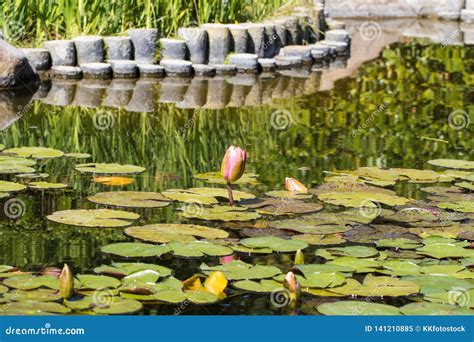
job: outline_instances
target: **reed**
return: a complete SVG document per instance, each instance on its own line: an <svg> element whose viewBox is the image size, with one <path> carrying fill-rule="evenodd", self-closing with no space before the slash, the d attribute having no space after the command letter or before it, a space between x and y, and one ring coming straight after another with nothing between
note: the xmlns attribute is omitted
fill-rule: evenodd
<svg viewBox="0 0 474 342"><path fill-rule="evenodd" d="M113 0L109 1L91 0L3 0L0 4L0 26L9 40L22 45L38 45L45 39L69 38L73 36L89 34L111 35L124 33L128 28L147 28L154 27L159 28L162 36L171 36L176 34L179 27L197 25L206 22L218 22L225 23L258 20L280 7L284 0L157 0Z"/></svg>

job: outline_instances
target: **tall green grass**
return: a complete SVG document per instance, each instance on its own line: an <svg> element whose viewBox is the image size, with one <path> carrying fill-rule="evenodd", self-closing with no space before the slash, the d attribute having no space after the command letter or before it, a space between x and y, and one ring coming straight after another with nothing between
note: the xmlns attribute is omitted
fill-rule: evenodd
<svg viewBox="0 0 474 342"><path fill-rule="evenodd" d="M108 1L98 0L1 0L0 5L0 26L9 40L23 45L30 44L38 44L46 39L68 38L73 36L87 34L119 34L130 28L158 28L163 36L170 36L176 33L179 26L190 26L208 22L220 22L224 23L257 20L268 15L283 4L284 0L154 0L112 0Z"/></svg>

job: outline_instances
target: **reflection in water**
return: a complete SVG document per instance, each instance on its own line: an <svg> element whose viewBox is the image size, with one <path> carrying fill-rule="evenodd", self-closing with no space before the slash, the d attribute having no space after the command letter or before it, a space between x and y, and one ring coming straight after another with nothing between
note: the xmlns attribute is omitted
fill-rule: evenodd
<svg viewBox="0 0 474 342"><path fill-rule="evenodd" d="M135 177L136 182L120 189L153 191L204 185L191 177L197 173L217 170L226 147L232 143L247 147L249 151L248 171L259 173L261 184L256 187L239 187L259 194L269 189L282 188L285 176L297 177L309 186L319 185L327 172L364 166L373 166L429 168L425 161L437 158L474 159L472 125L461 129L452 129L447 118L452 111L461 110L473 116L473 48L458 46L422 45L413 41L383 49L381 57L361 67L356 75L335 82L333 90L318 91L329 70L301 70L277 77L270 75L183 79L165 78L161 82L114 80L109 83L56 81L42 84L34 102L25 115L2 134L2 143L8 146L46 146L69 152L87 152L93 155L92 161L140 165L147 168L146 174ZM24 204L24 214L16 220L4 216L0 232L0 263L33 269L46 265L57 266L68 260L77 270L88 271L108 259L100 252L100 247L110 242L127 239L120 229L90 229L63 226L46 222L44 216L53 211L72 208L96 208L85 197L90 194L113 189L72 171L75 161L70 158L59 158L40 164L39 170L50 174L49 182L66 182L72 186L70 190L53 194L30 191L16 195ZM271 312L267 302L251 296L234 301L232 312ZM138 223L180 221L172 207L162 209L136 211L143 215ZM396 190L408 197L420 197L416 185L406 183ZM290 261L285 255L265 262L288 266ZM99 114L109 116L108 125L97 125ZM211 306L210 312L219 313L223 307ZM190 273L181 267L179 277L183 278Z"/></svg>

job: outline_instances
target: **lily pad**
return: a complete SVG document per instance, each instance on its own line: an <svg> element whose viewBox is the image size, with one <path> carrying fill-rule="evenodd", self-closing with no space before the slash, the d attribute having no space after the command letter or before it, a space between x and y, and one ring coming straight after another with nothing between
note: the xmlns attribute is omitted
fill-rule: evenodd
<svg viewBox="0 0 474 342"><path fill-rule="evenodd" d="M400 315L400 310L396 307L384 304L372 303L364 301L339 301L332 303L325 303L318 306L317 309L321 314L326 315L375 315L379 316L390 315Z"/></svg>
<svg viewBox="0 0 474 342"><path fill-rule="evenodd" d="M47 219L58 223L70 225L89 227L122 227L131 225L133 220L139 219L140 215L126 211L105 209L75 209L71 210L66 210L54 212L53 214L47 216Z"/></svg>
<svg viewBox="0 0 474 342"><path fill-rule="evenodd" d="M453 203L449 202L439 203L437 206L441 208L454 210L454 211L466 213L474 213L474 201L461 201L457 202L453 202Z"/></svg>
<svg viewBox="0 0 474 342"><path fill-rule="evenodd" d="M331 288L345 284L346 280L345 276L337 272L323 272L321 273L310 273L305 275L305 277L297 275L297 279L299 283L302 288Z"/></svg>
<svg viewBox="0 0 474 342"><path fill-rule="evenodd" d="M77 171L86 173L109 174L132 174L141 173L147 170L143 167L132 165L124 165L113 163L108 164L104 163L89 163L87 164L78 164L74 167Z"/></svg>
<svg viewBox="0 0 474 342"><path fill-rule="evenodd" d="M130 227L125 230L125 234L138 239L159 243L174 242L180 242L185 243L193 241L198 237L209 239L227 238L229 235L226 231L214 228L204 226L187 224L153 224L140 227Z"/></svg>
<svg viewBox="0 0 474 342"><path fill-rule="evenodd" d="M260 279L271 278L277 275L281 274L280 269L274 266L260 265L255 265L249 264L239 260L221 265L211 267L205 264L201 264L200 268L204 273L208 275L214 271L219 271L223 272L227 279L232 280Z"/></svg>
<svg viewBox="0 0 474 342"><path fill-rule="evenodd" d="M358 273L366 273L375 271L377 268L381 267L381 263L378 261L373 259L357 258L349 256L344 256L335 259L328 262L328 264L342 266L351 268Z"/></svg>
<svg viewBox="0 0 474 342"><path fill-rule="evenodd" d="M233 254L234 250L228 247L220 245L205 241L193 241L189 243L172 242L167 245L172 251L173 254L177 256L188 257L202 257L206 255L211 256L224 256Z"/></svg>
<svg viewBox="0 0 474 342"><path fill-rule="evenodd" d="M138 271L149 270L154 271L158 273L160 277L166 277L172 275L172 270L164 266L155 264L143 263L124 263L114 262L111 266L107 265L104 265L94 268L94 272L96 273L114 276L123 277L131 274Z"/></svg>
<svg viewBox="0 0 474 342"><path fill-rule="evenodd" d="M101 177L94 177L93 180L96 183L100 183L109 186L123 186L131 184L135 182L134 178L115 176L103 176Z"/></svg>
<svg viewBox="0 0 474 342"><path fill-rule="evenodd" d="M457 169L474 169L474 161L459 160L453 159L434 159L436 160L431 160L427 162L432 165L446 168Z"/></svg>
<svg viewBox="0 0 474 342"><path fill-rule="evenodd" d="M403 315L418 315L416 316L429 315L443 316L450 315L474 315L474 310L457 306L425 302L421 302L417 303L411 303L401 307L400 310Z"/></svg>
<svg viewBox="0 0 474 342"><path fill-rule="evenodd" d="M336 247L325 249L318 249L315 254L319 256L327 255L328 252L332 259L337 257L346 256L350 256L358 258L364 258L373 257L379 255L379 251L373 247L361 246L350 246L346 247Z"/></svg>
<svg viewBox="0 0 474 342"><path fill-rule="evenodd" d="M381 239L374 241L378 248L379 247L397 248L406 249L415 249L421 246L422 245L418 242L414 240L405 238L396 238L394 239Z"/></svg>
<svg viewBox="0 0 474 342"><path fill-rule="evenodd" d="M158 192L123 191L117 191L115 192L101 192L87 198L89 201L100 204L115 206L133 208L155 208L168 206L171 202L171 201Z"/></svg>
<svg viewBox="0 0 474 342"><path fill-rule="evenodd" d="M210 208L206 207L198 207L192 210L188 207L184 208L184 209L180 215L187 218L191 219L195 219L213 221L223 221L227 222L232 221L250 221L258 219L261 216L255 212L246 212L246 208L242 207L220 206L215 206Z"/></svg>
<svg viewBox="0 0 474 342"><path fill-rule="evenodd" d="M58 291L50 289L42 288L31 290L26 291L22 289L17 289L4 294L4 298L10 301L20 301L18 302L27 301L33 301L44 302L57 301L62 298Z"/></svg>
<svg viewBox="0 0 474 342"><path fill-rule="evenodd" d="M29 184L28 182L28 187L32 189L44 190L51 189L60 189L67 188L68 186L68 184L60 183L40 182L30 182Z"/></svg>
<svg viewBox="0 0 474 342"><path fill-rule="evenodd" d="M306 242L307 244L314 245L320 245L318 246L327 245L335 245L342 244L346 242L346 240L342 238L339 234L315 235L311 234L302 234L300 235L296 235L292 236L292 239L295 240Z"/></svg>
<svg viewBox="0 0 474 342"><path fill-rule="evenodd" d="M40 147L21 147L17 148L13 148L2 151L5 153L12 154L20 157L27 158L44 159L61 157L65 154L62 151L50 148Z"/></svg>
<svg viewBox="0 0 474 342"><path fill-rule="evenodd" d="M47 287L53 289L57 289L59 285L58 277L53 276L49 275L37 276L30 274L22 274L18 275L15 275L7 278L3 281L3 285L7 286L11 288L22 290L32 290L37 289L41 287Z"/></svg>
<svg viewBox="0 0 474 342"><path fill-rule="evenodd" d="M24 301L20 302L13 302L6 306L2 308L6 314L13 315L42 315L50 313L57 314L66 314L71 312L71 309L64 306L58 303L50 302L28 301Z"/></svg>
<svg viewBox="0 0 474 342"><path fill-rule="evenodd" d="M134 313L141 310L143 306L140 302L132 299L125 299L117 297L111 297L110 301L107 301L107 305L96 306L93 310L96 314L113 315L118 315L129 314Z"/></svg>
<svg viewBox="0 0 474 342"><path fill-rule="evenodd" d="M5 155L0 155L0 174L9 174L28 173L35 172L35 168L30 167L35 165L37 162L31 159Z"/></svg>
<svg viewBox="0 0 474 342"><path fill-rule="evenodd" d="M276 216L280 215L297 214L303 214L316 212L322 210L323 206L319 204L313 203L298 202L296 203L286 203L283 200L281 204L272 205L257 209L257 213L264 215L269 215Z"/></svg>
<svg viewBox="0 0 474 342"><path fill-rule="evenodd" d="M218 204L218 198L228 199L228 193L226 189L218 188L199 187L201 188L177 189L169 189L162 192L163 195L168 198L176 201L188 203L213 204ZM234 190L233 195L235 201L239 201L243 199L252 199L256 197L252 194Z"/></svg>
<svg viewBox="0 0 474 342"><path fill-rule="evenodd" d="M63 156L68 157L69 157L77 159L86 159L91 157L93 156L87 153L68 153Z"/></svg>
<svg viewBox="0 0 474 342"><path fill-rule="evenodd" d="M358 192L352 191L350 192L342 192L326 193L318 195L318 199L325 202L335 205L339 205L347 207L360 207L377 208L377 203L381 203L390 206L402 205L406 204L410 202L410 200L406 198L400 197L396 195L391 195L383 193L369 192Z"/></svg>
<svg viewBox="0 0 474 342"><path fill-rule="evenodd" d="M232 286L238 289L252 292L261 293L271 293L280 289L283 291L282 283L269 279L264 279L260 281L245 280L237 281L232 284Z"/></svg>
<svg viewBox="0 0 474 342"><path fill-rule="evenodd" d="M405 296L418 293L420 289L418 285L414 282L407 281L396 278L385 276L376 277L369 274L365 278L363 284L361 284L354 279L346 278L346 284L338 287L332 288L331 291L339 294L350 295L355 295L367 297L380 297L385 296L394 297Z"/></svg>
<svg viewBox="0 0 474 342"><path fill-rule="evenodd" d="M80 274L76 276L81 283L81 289L93 289L93 290L105 288L117 288L122 283L117 279L112 277L101 275Z"/></svg>
<svg viewBox="0 0 474 342"><path fill-rule="evenodd" d="M405 280L416 283L420 286L420 292L424 294L433 293L438 293L442 291L449 291L456 288L463 288L466 290L474 288L474 283L471 281L443 275L417 275L411 276L402 277L402 280Z"/></svg>
<svg viewBox="0 0 474 342"><path fill-rule="evenodd" d="M255 237L243 239L240 242L240 244L246 247L251 248L268 248L276 252L292 252L308 247L307 243L303 241L293 240L289 240L271 236L265 237Z"/></svg>
<svg viewBox="0 0 474 342"><path fill-rule="evenodd" d="M186 299L192 303L197 304L211 304L216 302L220 299L214 294L209 292L203 291L187 291L183 293L186 295Z"/></svg>
<svg viewBox="0 0 474 342"><path fill-rule="evenodd" d="M22 184L13 182L5 181L0 181L0 192L14 192L21 191L27 188L26 187L26 186Z"/></svg>
<svg viewBox="0 0 474 342"><path fill-rule="evenodd" d="M205 181L205 182L217 184L226 184L226 182L222 176L220 172L208 172L206 173L200 173L195 175L194 178ZM244 173L241 178L234 183L235 184L243 184L256 185L259 183L257 179L258 175L254 173Z"/></svg>
<svg viewBox="0 0 474 342"><path fill-rule="evenodd" d="M120 242L107 245L102 247L101 251L105 253L125 257L143 257L160 256L171 251L170 247L166 245L157 245L145 243Z"/></svg>
<svg viewBox="0 0 474 342"><path fill-rule="evenodd" d="M439 259L444 258L449 258L474 257L474 250L472 249L464 248L457 244L451 243L432 243L416 249L419 254L428 255L435 258Z"/></svg>
<svg viewBox="0 0 474 342"><path fill-rule="evenodd" d="M280 190L276 190L274 191L270 191L265 193L266 196L275 198L292 199L299 200L312 198L314 196L311 194L306 194L293 191Z"/></svg>

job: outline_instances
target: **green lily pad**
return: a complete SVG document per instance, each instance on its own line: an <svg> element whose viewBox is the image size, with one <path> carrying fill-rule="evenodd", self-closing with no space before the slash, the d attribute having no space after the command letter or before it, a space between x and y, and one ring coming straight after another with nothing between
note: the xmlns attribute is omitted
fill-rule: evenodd
<svg viewBox="0 0 474 342"><path fill-rule="evenodd" d="M342 266L351 268L358 273L366 273L375 271L375 269L381 267L381 263L379 261L372 259L357 258L349 256L344 256L335 259L328 262L328 264Z"/></svg>
<svg viewBox="0 0 474 342"><path fill-rule="evenodd" d="M100 204L123 207L134 208L155 208L168 206L171 202L171 201L158 192L123 191L117 191L115 192L101 192L87 198L89 201Z"/></svg>
<svg viewBox="0 0 474 342"><path fill-rule="evenodd" d="M37 162L31 159L5 155L0 155L0 174L9 174L28 173L35 172L35 168L30 167L35 165Z"/></svg>
<svg viewBox="0 0 474 342"><path fill-rule="evenodd" d="M180 215L186 218L213 221L223 221L227 222L232 221L249 221L257 219L261 216L255 212L245 212L246 208L242 207L220 206L215 206L210 208L206 207L199 207L194 210L189 209L189 207L184 208L184 209Z"/></svg>
<svg viewBox="0 0 474 342"><path fill-rule="evenodd" d="M207 276L214 271L219 271L223 272L227 279L232 280L239 280L258 279L271 278L277 275L281 274L280 269L274 266L260 265L255 265L249 264L239 260L221 265L211 267L205 264L201 264L200 268Z"/></svg>
<svg viewBox="0 0 474 342"><path fill-rule="evenodd" d="M402 280L405 280L416 283L420 286L420 292L424 294L433 293L438 293L442 291L449 291L456 288L463 288L467 290L473 288L474 288L474 282L469 280L459 279L454 277L441 275L417 275L411 276L402 277Z"/></svg>
<svg viewBox="0 0 474 342"><path fill-rule="evenodd" d="M195 175L194 178L205 181L205 182L217 184L226 184L226 182L222 176L220 172L208 172L206 173L200 173ZM240 179L233 183L236 184L241 184L256 185L259 183L257 179L258 175L254 173L244 173Z"/></svg>
<svg viewBox="0 0 474 342"><path fill-rule="evenodd" d="M224 256L233 254L233 249L225 246L215 244L205 241L193 241L186 244L178 242L172 242L167 245L172 250L173 254L177 256L188 257L202 257L206 255L211 256Z"/></svg>
<svg viewBox="0 0 474 342"><path fill-rule="evenodd" d="M185 294L188 301L195 304L211 304L216 302L220 299L214 294L209 292L201 291L187 291L183 293Z"/></svg>
<svg viewBox="0 0 474 342"><path fill-rule="evenodd" d="M433 275L448 276L463 279L474 279L474 273L467 270L465 266L459 265L432 265L430 266L424 266L420 268L420 272L423 274Z"/></svg>
<svg viewBox="0 0 474 342"><path fill-rule="evenodd" d="M180 242L185 243L193 241L198 237L209 239L227 238L229 235L226 231L214 228L204 226L187 224L152 224L140 227L130 227L125 230L125 234L135 238L147 241L159 243L174 242Z"/></svg>
<svg viewBox="0 0 474 342"><path fill-rule="evenodd" d="M101 275L80 274L76 276L81 283L81 289L91 289L96 290L94 289L111 288L117 288L122 283L117 279L112 277Z"/></svg>
<svg viewBox="0 0 474 342"><path fill-rule="evenodd" d="M154 264L144 263L118 263L113 262L112 266L104 265L94 268L94 272L96 273L121 277L126 276L138 271L147 270L152 270L159 273L160 277L166 277L172 275L172 270L164 266Z"/></svg>
<svg viewBox="0 0 474 342"><path fill-rule="evenodd" d="M280 204L272 205L257 209L257 213L264 215L270 215L274 216L294 214L303 214L316 212L322 210L323 206L319 204L313 203L298 202L296 203L285 203L282 201L284 203Z"/></svg>
<svg viewBox="0 0 474 342"><path fill-rule="evenodd" d="M346 240L342 238L339 234L315 235L311 234L302 234L300 235L296 235L292 236L292 239L295 240L306 242L307 244L314 245L320 245L318 246L327 245L335 245L342 244L346 242Z"/></svg>
<svg viewBox="0 0 474 342"><path fill-rule="evenodd" d="M54 276L49 275L37 276L30 274L21 274L19 275L15 275L7 278L3 281L3 285L7 286L11 288L22 290L33 290L42 287L48 287L52 289L57 289L59 284L59 280Z"/></svg>
<svg viewBox="0 0 474 342"><path fill-rule="evenodd" d="M474 257L474 250L472 249L464 248L456 244L452 243L432 243L416 249L419 254L428 255L435 258L439 259L444 258L449 258Z"/></svg>
<svg viewBox="0 0 474 342"><path fill-rule="evenodd" d="M383 266L385 270L378 270L378 272L382 272L388 274L400 276L413 275L418 275L420 272L420 266L408 260L404 260L390 259L392 260L387 260L383 262Z"/></svg>
<svg viewBox="0 0 474 342"><path fill-rule="evenodd" d="M51 189L60 189L67 188L68 186L68 184L60 183L40 182L30 182L29 184L28 182L28 187L32 189L38 189L42 190Z"/></svg>
<svg viewBox="0 0 474 342"><path fill-rule="evenodd" d="M40 147L21 147L17 148L13 148L5 150L2 152L15 155L19 157L28 158L42 159L55 158L63 156L64 154L62 151L50 148Z"/></svg>
<svg viewBox="0 0 474 342"><path fill-rule="evenodd" d="M13 182L5 181L0 181L0 192L14 192L21 191L27 188L26 187L26 186L22 184Z"/></svg>
<svg viewBox="0 0 474 342"><path fill-rule="evenodd" d="M421 244L417 241L405 238L397 238L393 239L381 239L374 241L378 248L379 247L397 248L406 249L415 249L421 246Z"/></svg>
<svg viewBox="0 0 474 342"><path fill-rule="evenodd" d="M438 316L455 315L474 315L474 310L457 306L425 302L420 302L418 303L411 303L401 307L400 310L403 315L415 315L419 316L424 315L434 315Z"/></svg>
<svg viewBox="0 0 474 342"><path fill-rule="evenodd" d="M63 156L68 157L69 157L77 159L86 159L91 157L93 156L87 153L68 153Z"/></svg>
<svg viewBox="0 0 474 342"><path fill-rule="evenodd" d="M437 204L438 207L445 209L449 209L460 212L467 213L474 213L474 201L461 201L457 202L446 202Z"/></svg>
<svg viewBox="0 0 474 342"><path fill-rule="evenodd" d="M276 190L274 191L270 191L265 193L266 196L276 198L292 199L299 200L312 198L313 196L312 194L298 193L300 192L281 190Z"/></svg>
<svg viewBox="0 0 474 342"><path fill-rule="evenodd" d="M440 177L440 174L434 171L430 170L407 169L403 168L393 168L389 170L391 170L397 173L401 176L403 176L409 178L411 182L433 182L437 181Z"/></svg>
<svg viewBox="0 0 474 342"><path fill-rule="evenodd" d="M122 227L132 225L132 220L138 219L140 215L126 211L105 209L75 209L71 210L66 210L54 212L53 214L47 216L47 219L58 223L77 226L90 227Z"/></svg>
<svg viewBox="0 0 474 342"><path fill-rule="evenodd" d="M295 265L294 267L300 271L305 275L305 277L312 274L327 273L339 272L340 273L350 273L354 271L354 269L350 267L341 266L337 265L323 264L302 264L300 265Z"/></svg>
<svg viewBox="0 0 474 342"><path fill-rule="evenodd" d="M269 254L273 252L273 250L269 248L251 248L239 245L233 245L231 246L230 246L234 251L239 253L254 254Z"/></svg>
<svg viewBox="0 0 474 342"><path fill-rule="evenodd" d="M134 313L141 310L143 306L139 301L131 299L125 299L118 297L111 297L110 301L107 301L107 305L96 306L93 310L96 314L113 315L118 315L129 314Z"/></svg>
<svg viewBox="0 0 474 342"><path fill-rule="evenodd" d="M400 315L400 310L396 307L384 304L372 303L364 301L339 301L332 303L325 303L318 306L317 309L321 314L326 315L375 315L379 316L390 315Z"/></svg>
<svg viewBox="0 0 474 342"><path fill-rule="evenodd" d="M26 301L20 302L13 302L6 306L2 307L4 314L15 315L42 315L50 313L57 314L66 314L71 312L72 310L60 304L52 302Z"/></svg>
<svg viewBox="0 0 474 342"><path fill-rule="evenodd" d="M271 293L280 289L283 291L282 283L269 279L264 279L260 281L244 280L237 281L232 284L232 286L238 289L252 292L261 293Z"/></svg>
<svg viewBox="0 0 474 342"><path fill-rule="evenodd" d="M361 284L354 279L346 278L346 284L338 287L332 288L330 291L340 294L347 295L355 295L367 297L380 297L385 296L394 297L405 296L418 293L420 289L417 283L396 278L385 276L376 277L369 274L365 278L363 284Z"/></svg>
<svg viewBox="0 0 474 342"><path fill-rule="evenodd" d="M351 256L357 258L364 258L373 257L379 255L379 251L373 247L361 246L350 246L346 247L336 247L325 249L319 249L315 252L317 256L322 256L326 258L327 254L331 255L331 259L334 259L338 257L345 256Z"/></svg>
<svg viewBox="0 0 474 342"><path fill-rule="evenodd" d="M31 290L26 291L21 289L14 290L4 294L4 298L10 301L16 301L20 302L25 301L35 301L42 302L57 301L62 298L58 291L50 289L42 288Z"/></svg>
<svg viewBox="0 0 474 342"><path fill-rule="evenodd" d="M431 160L427 162L432 165L446 168L457 169L474 169L474 161L470 161L451 159L434 159L436 160Z"/></svg>
<svg viewBox="0 0 474 342"><path fill-rule="evenodd" d="M329 273L314 273L306 274L305 277L297 275L297 279L299 283L302 288L332 288L338 286L340 286L346 282L345 276L339 273L335 272Z"/></svg>
<svg viewBox="0 0 474 342"><path fill-rule="evenodd" d="M178 189L169 189L162 192L163 195L168 198L176 201L188 203L213 204L217 204L218 202L217 198L221 198L228 199L228 193L226 189L218 188L198 187L200 188ZM243 199L252 199L256 197L251 194L240 191L233 190L233 196L235 201L239 201Z"/></svg>
<svg viewBox="0 0 474 342"><path fill-rule="evenodd" d="M270 236L265 237L255 237L243 239L240 242L240 244L246 247L251 248L267 248L271 249L276 252L292 252L308 247L307 243L303 241L293 240L288 240L276 237Z"/></svg>
<svg viewBox="0 0 474 342"><path fill-rule="evenodd" d="M157 245L145 243L120 242L107 245L102 247L101 251L105 253L125 257L141 257L160 256L171 251L170 247L166 245Z"/></svg>
<svg viewBox="0 0 474 342"><path fill-rule="evenodd" d="M360 207L377 208L377 203L381 203L390 206L403 205L409 203L410 200L405 198L394 195L390 195L382 193L376 193L358 192L352 191L354 192L342 192L326 193L318 195L318 199L325 202L335 205L339 205L347 207Z"/></svg>
<svg viewBox="0 0 474 342"><path fill-rule="evenodd" d="M47 173L22 173L14 175L16 176L14 177L18 178L35 179L41 178L45 178L49 177L49 174Z"/></svg>
<svg viewBox="0 0 474 342"><path fill-rule="evenodd" d="M147 170L143 167L132 165L124 165L113 163L108 164L104 163L89 163L87 164L78 164L74 167L77 171L85 173L110 174L132 174L141 173Z"/></svg>
<svg viewBox="0 0 474 342"><path fill-rule="evenodd" d="M474 184L469 182L458 182L460 183L456 183L453 185L472 191L474 191Z"/></svg>

